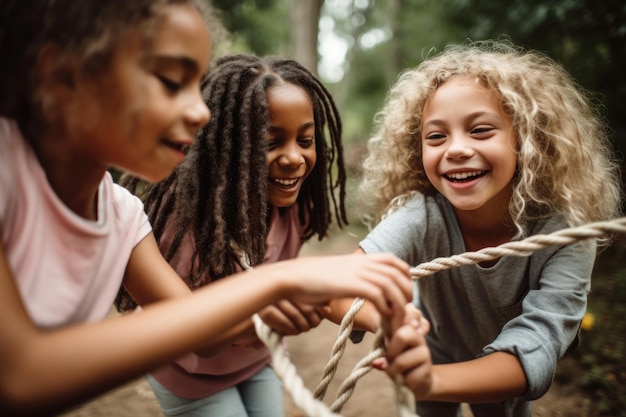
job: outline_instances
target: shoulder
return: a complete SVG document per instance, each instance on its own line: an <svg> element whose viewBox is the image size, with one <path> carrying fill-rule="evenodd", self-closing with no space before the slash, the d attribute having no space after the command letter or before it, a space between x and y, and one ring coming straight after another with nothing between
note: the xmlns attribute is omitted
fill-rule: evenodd
<svg viewBox="0 0 626 417"><path fill-rule="evenodd" d="M116 209L120 211L130 211L135 212L139 211L143 212L143 205L142 201L128 190L113 181L111 174L107 172L102 180L103 184L111 193L112 202Z"/></svg>
<svg viewBox="0 0 626 417"><path fill-rule="evenodd" d="M530 235L547 235L569 228L570 226L562 215L555 215L548 218L536 222L530 229ZM596 244L594 239L583 239L577 240L573 238L572 241L564 245L554 245L552 252L570 247L575 248L572 250L582 250L584 252L588 252L592 254L591 256L595 257Z"/></svg>
<svg viewBox="0 0 626 417"><path fill-rule="evenodd" d="M597 245L594 239L583 239L581 240L573 240L564 244L557 244L549 246L542 250L535 251L531 257L531 270L537 269L541 270L545 269L547 265L552 265L561 271L565 270L576 271L583 271L585 275L589 275L595 261ZM558 214L549 218L536 222L531 229L531 235L547 235L568 228L569 226L563 217Z"/></svg>
<svg viewBox="0 0 626 417"><path fill-rule="evenodd" d="M397 198L392 201L388 210L380 224L386 224L387 225L397 223L408 225L418 224L422 226L427 226L437 228L444 226L444 219L450 216L454 217L450 204L444 199L437 195L433 196L428 196L418 192L414 192Z"/></svg>
<svg viewBox="0 0 626 417"><path fill-rule="evenodd" d="M360 242L360 247L366 252L379 252L384 251L393 253L410 263L417 263L436 253L440 256L445 253L449 252L448 245L448 230L442 207L436 197L426 196L420 193L416 193L401 200L394 201L392 209L388 212L386 217Z"/></svg>
<svg viewBox="0 0 626 417"><path fill-rule="evenodd" d="M26 143L16 122L11 119L0 117L0 157L2 161L2 167L6 166L12 162L16 153L20 152L26 147Z"/></svg>
<svg viewBox="0 0 626 417"><path fill-rule="evenodd" d="M529 228L529 233L532 235L543 234L547 234L552 233L565 228L569 227L568 223L563 216L557 214L544 219L540 219L532 223Z"/></svg>
<svg viewBox="0 0 626 417"><path fill-rule="evenodd" d="M34 189L33 184L36 183L38 178L45 178L38 175L39 163L30 150L29 146L16 123L10 119L0 117L0 215L4 216L7 204L20 192L32 194Z"/></svg>
<svg viewBox="0 0 626 417"><path fill-rule="evenodd" d="M11 134L11 132L19 131L19 129L16 122L12 119L7 118L2 116L0 116L0 135L3 139Z"/></svg>
<svg viewBox="0 0 626 417"><path fill-rule="evenodd" d="M128 190L113 181L111 175L107 172L103 178L101 184L103 191L103 203L107 212L106 218L111 218L114 227L121 229L126 229L126 233L138 233L140 238L143 238L151 229L148 217L144 210L144 206L142 201Z"/></svg>

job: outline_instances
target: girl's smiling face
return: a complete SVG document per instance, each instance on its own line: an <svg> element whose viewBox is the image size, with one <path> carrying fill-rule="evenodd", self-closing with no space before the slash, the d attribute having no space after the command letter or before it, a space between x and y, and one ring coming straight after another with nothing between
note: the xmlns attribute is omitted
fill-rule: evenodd
<svg viewBox="0 0 626 417"><path fill-rule="evenodd" d="M63 134L73 141L73 158L84 161L84 165L104 169L113 165L149 181L159 181L166 177L184 157L182 147L193 143L195 131L209 121L210 113L200 94L200 80L207 70L210 57L210 37L204 20L198 11L190 5L175 5L167 7L154 35L147 44L139 31L132 32L119 42L112 53L111 60L101 74L94 76L85 75L79 72L63 106Z"/></svg>
<svg viewBox="0 0 626 417"><path fill-rule="evenodd" d="M317 158L315 142L315 127L313 109L311 99L301 87L288 83L272 86L267 93L267 97L270 116L269 138L267 160L269 176L268 181L268 202L275 207L287 207L295 204L301 188L304 181L314 168Z"/></svg>
<svg viewBox="0 0 626 417"><path fill-rule="evenodd" d="M512 181L517 167L517 140L510 117L503 111L498 93L485 87L476 79L463 76L453 76L437 89L426 102L422 115L423 128L421 137L423 165L429 180L438 191L450 201L457 211L478 211L483 215L500 216L503 210L507 210L512 191Z"/></svg>

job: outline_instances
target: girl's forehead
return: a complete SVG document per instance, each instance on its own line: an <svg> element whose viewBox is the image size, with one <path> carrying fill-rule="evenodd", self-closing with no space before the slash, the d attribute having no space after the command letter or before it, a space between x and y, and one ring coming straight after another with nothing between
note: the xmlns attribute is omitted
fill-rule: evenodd
<svg viewBox="0 0 626 417"><path fill-rule="evenodd" d="M483 80L478 74L466 73L456 73L458 74L453 74L444 80L437 88L437 89L445 85L455 84L458 85L473 85L484 88L488 88L486 84Z"/></svg>
<svg viewBox="0 0 626 417"><path fill-rule="evenodd" d="M487 112L496 114L500 114L502 109L502 97L498 90L485 84L480 78L474 76L456 75L451 77L434 89L429 96L424 102L421 111L422 123L426 123L425 118L440 118L470 112Z"/></svg>
<svg viewBox="0 0 626 417"><path fill-rule="evenodd" d="M476 75L464 74L453 74L435 86L424 100L424 105L427 105L435 96L439 95L442 90L445 90L447 94L453 93L467 87L477 88L486 92L493 91L493 89L489 87Z"/></svg>

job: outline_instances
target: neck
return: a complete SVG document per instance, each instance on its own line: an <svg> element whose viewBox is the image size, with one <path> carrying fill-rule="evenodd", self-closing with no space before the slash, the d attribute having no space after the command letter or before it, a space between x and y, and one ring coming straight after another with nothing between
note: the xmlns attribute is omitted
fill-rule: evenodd
<svg viewBox="0 0 626 417"><path fill-rule="evenodd" d="M467 251L477 251L486 247L493 247L510 241L516 233L516 229L509 213L508 207L506 207L498 213L491 213L487 214L473 211L470 212L466 211L455 210L457 218L464 240Z"/></svg>
<svg viewBox="0 0 626 417"><path fill-rule="evenodd" d="M88 160L77 155L73 148L62 141L58 141L49 137L36 141L32 141L34 151L45 173L50 186L61 201L72 211L79 216L89 220L97 220L97 205L98 187L103 176L106 171L106 167L96 167Z"/></svg>

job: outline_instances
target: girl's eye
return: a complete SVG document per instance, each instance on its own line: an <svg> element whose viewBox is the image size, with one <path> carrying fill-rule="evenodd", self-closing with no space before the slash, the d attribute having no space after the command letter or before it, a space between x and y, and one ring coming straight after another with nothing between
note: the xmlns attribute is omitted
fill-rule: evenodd
<svg viewBox="0 0 626 417"><path fill-rule="evenodd" d="M314 143L314 138L312 137L305 137L307 138L302 138L298 139L299 144L303 147L307 148L313 145Z"/></svg>
<svg viewBox="0 0 626 417"><path fill-rule="evenodd" d="M474 134L478 135L487 133L491 132L494 128L489 126L478 126L480 127L476 127L471 130L471 133Z"/></svg>
<svg viewBox="0 0 626 417"><path fill-rule="evenodd" d="M166 88L172 92L176 92L180 90L182 88L182 84L174 81L164 76L159 75L157 76L161 82Z"/></svg>
<svg viewBox="0 0 626 417"><path fill-rule="evenodd" d="M279 142L276 140L271 140L271 138L268 142L268 150L272 150L276 149L279 145Z"/></svg>
<svg viewBox="0 0 626 417"><path fill-rule="evenodd" d="M439 140L445 138L445 135L442 133L438 132L434 132L425 136L425 139L430 140Z"/></svg>

